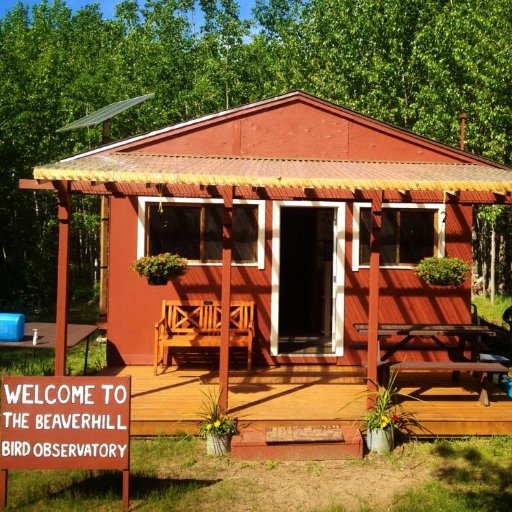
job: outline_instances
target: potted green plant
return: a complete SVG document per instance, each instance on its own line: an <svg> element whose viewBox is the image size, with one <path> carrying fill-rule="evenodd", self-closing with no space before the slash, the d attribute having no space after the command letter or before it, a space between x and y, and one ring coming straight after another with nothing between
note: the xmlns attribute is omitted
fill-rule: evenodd
<svg viewBox="0 0 512 512"><path fill-rule="evenodd" d="M396 432L409 433L411 425L420 426L412 413L404 412L399 400L402 397L410 398L418 401L419 399L410 395L399 392L395 383L398 373L391 371L387 385L382 385L378 383L373 383L374 389L364 391L355 396L355 400L368 399L374 404L368 410L363 419L366 433L366 443L369 450L373 452L382 453L388 453L394 449L395 439Z"/></svg>
<svg viewBox="0 0 512 512"><path fill-rule="evenodd" d="M429 285L442 286L459 286L469 277L471 268L470 265L460 258L450 257L427 257L420 261L416 268L416 273L420 279Z"/></svg>
<svg viewBox="0 0 512 512"><path fill-rule="evenodd" d="M238 434L238 420L222 411L219 402L220 390L216 392L211 391L204 393L205 399L202 406L201 415L202 419L199 426L200 435L206 439L206 451L208 455L219 456L224 455L230 451L232 436Z"/></svg>
<svg viewBox="0 0 512 512"><path fill-rule="evenodd" d="M130 265L140 277L146 277L149 285L165 285L169 280L181 275L185 272L187 265L187 260L176 254L167 253L141 257Z"/></svg>

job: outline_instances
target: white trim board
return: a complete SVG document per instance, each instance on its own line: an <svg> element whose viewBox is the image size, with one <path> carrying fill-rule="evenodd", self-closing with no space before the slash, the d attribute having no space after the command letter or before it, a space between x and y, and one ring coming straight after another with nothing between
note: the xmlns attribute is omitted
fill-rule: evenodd
<svg viewBox="0 0 512 512"><path fill-rule="evenodd" d="M138 197L137 247L137 259L145 255L145 235L146 207L148 203L154 204L160 202L165 203L184 204L223 204L223 199L207 198L200 198ZM237 263L233 262L233 266L243 266L256 267L259 269L264 269L265 263L265 200L252 200L234 199L233 204L250 205L256 205L258 213L258 230L257 253L257 261L253 263ZM206 262L190 261L189 266L221 266L223 262Z"/></svg>
<svg viewBox="0 0 512 512"><path fill-rule="evenodd" d="M438 226L437 224L438 243L437 245L438 251L437 257L443 257L445 254L445 226L446 208L444 204L432 203L383 203L381 208L437 210ZM357 271L363 269L369 268L369 265L359 265L360 239L360 212L362 208L371 208L371 202L357 202L353 204L353 219L352 232L353 236L352 253L352 270ZM391 269L410 269L415 266L407 265L393 266L391 265L381 265L380 268Z"/></svg>

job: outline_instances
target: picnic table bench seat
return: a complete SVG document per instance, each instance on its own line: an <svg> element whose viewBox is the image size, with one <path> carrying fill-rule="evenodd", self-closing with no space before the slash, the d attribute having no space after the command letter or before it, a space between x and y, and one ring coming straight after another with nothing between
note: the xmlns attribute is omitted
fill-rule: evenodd
<svg viewBox="0 0 512 512"><path fill-rule="evenodd" d="M162 315L159 321L155 324L154 333L154 376L158 375L158 365L166 366L167 357L163 358L167 349L174 347L220 347L221 335L221 318L222 314L220 301L204 300L187 301L171 300L163 300L162 305ZM252 369L252 347L254 335L254 301L233 301L230 305L229 347L247 347L247 368Z"/></svg>
<svg viewBox="0 0 512 512"><path fill-rule="evenodd" d="M386 361L379 364L379 371L381 382L387 382L389 378L389 371L414 371L419 372L423 371L434 372L452 372L452 380L457 381L461 371L471 373L476 377L479 382L480 386L479 400L482 405L487 406L490 404L491 396L491 389L489 380L489 376L495 373L500 374L507 374L509 370L505 365L495 362L465 361L437 361L433 362L429 361Z"/></svg>

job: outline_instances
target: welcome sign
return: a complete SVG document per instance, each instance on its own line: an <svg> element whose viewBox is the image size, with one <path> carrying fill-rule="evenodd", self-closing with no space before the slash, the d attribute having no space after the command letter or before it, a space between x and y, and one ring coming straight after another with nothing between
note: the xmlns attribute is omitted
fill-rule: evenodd
<svg viewBox="0 0 512 512"><path fill-rule="evenodd" d="M129 469L130 405L130 377L3 377L2 382L2 413L0 431L0 469Z"/></svg>

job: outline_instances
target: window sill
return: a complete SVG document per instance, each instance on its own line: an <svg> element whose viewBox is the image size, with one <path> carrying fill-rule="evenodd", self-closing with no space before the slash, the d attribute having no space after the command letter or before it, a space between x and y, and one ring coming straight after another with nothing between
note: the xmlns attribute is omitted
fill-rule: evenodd
<svg viewBox="0 0 512 512"><path fill-rule="evenodd" d="M379 267L380 269L391 270L411 270L415 269L415 266L409 265L380 265ZM371 265L359 265L357 269L354 269L354 271L365 269L369 269Z"/></svg>
<svg viewBox="0 0 512 512"><path fill-rule="evenodd" d="M220 267L222 266L222 262L221 261L215 262L208 262L192 261L188 260L188 266L191 267L203 267L207 266L210 267L214 266L216 267ZM242 263L232 262L232 266L243 267L253 267L258 268L258 263L256 262L246 263Z"/></svg>

